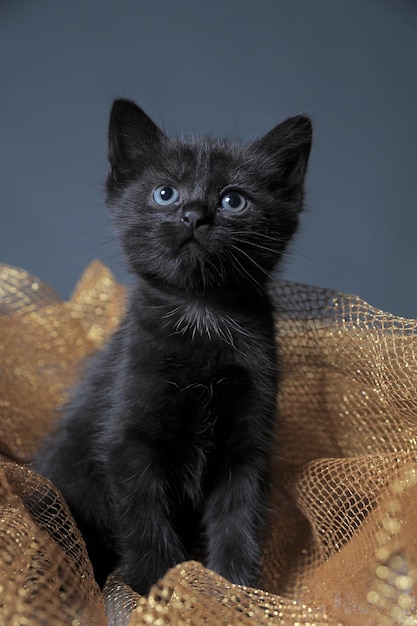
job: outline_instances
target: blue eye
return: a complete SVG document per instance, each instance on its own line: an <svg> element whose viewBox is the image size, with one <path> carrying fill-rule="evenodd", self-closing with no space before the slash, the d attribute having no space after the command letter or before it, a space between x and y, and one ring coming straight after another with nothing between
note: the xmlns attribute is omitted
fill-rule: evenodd
<svg viewBox="0 0 417 626"><path fill-rule="evenodd" d="M178 201L179 197L179 192L173 187L167 185L165 186L160 186L156 188L153 192L153 198L156 203L160 205L169 205L174 203Z"/></svg>
<svg viewBox="0 0 417 626"><path fill-rule="evenodd" d="M247 207L248 201L244 195L235 191L231 191L222 196L220 204L221 204L221 208L231 213L238 213L243 211Z"/></svg>

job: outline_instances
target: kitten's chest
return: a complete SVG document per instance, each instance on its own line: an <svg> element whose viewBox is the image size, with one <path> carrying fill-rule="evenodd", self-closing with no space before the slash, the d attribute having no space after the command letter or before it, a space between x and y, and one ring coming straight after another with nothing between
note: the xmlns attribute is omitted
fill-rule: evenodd
<svg viewBox="0 0 417 626"><path fill-rule="evenodd" d="M242 339L250 337L250 333L244 323L234 315L220 308L196 301L187 303L169 310L160 317L161 330L168 343L171 338L179 337L184 345L188 344L190 349L194 350L203 349L209 354L221 350L226 353L227 347L235 349L238 343L242 343Z"/></svg>
<svg viewBox="0 0 417 626"><path fill-rule="evenodd" d="M230 428L245 404L249 404L259 388L273 386L276 373L276 359L272 320L268 311L249 315L243 308L206 305L196 299L145 309L152 313L141 318L141 326L135 329L136 342L128 344L131 363L130 371L135 374L138 414L151 415L155 432L165 434L171 432L173 440L188 442L203 433L207 436L220 422L220 430Z"/></svg>
<svg viewBox="0 0 417 626"><path fill-rule="evenodd" d="M266 377L274 377L276 373L276 358L273 319L267 307L252 311L207 305L196 300L159 310L158 316L154 317L144 333L139 333L142 342L135 348L133 358L139 360L143 374L150 373L172 399L181 406L198 406L200 414L211 413L228 403L227 399L236 395L247 395L247 389Z"/></svg>
<svg viewBox="0 0 417 626"><path fill-rule="evenodd" d="M171 379L165 386L167 408L171 414L170 423L164 431L172 436L164 439L172 443L169 454L174 461L177 468L181 468L191 491L200 488L202 477L210 467L217 467L222 457L221 451L226 447L239 429L239 425L245 418L245 407L250 404L250 396L253 391L252 382L245 368L235 365L226 365L220 361L203 364L195 362L189 366L170 368Z"/></svg>
<svg viewBox="0 0 417 626"><path fill-rule="evenodd" d="M209 431L224 410L228 398L232 398L246 377L245 369L234 363L228 357L227 351L218 350L206 351L201 349L185 350L180 354L174 353L167 359L160 382L167 402L171 407L171 411L175 412L178 422L186 428L194 429L196 433Z"/></svg>

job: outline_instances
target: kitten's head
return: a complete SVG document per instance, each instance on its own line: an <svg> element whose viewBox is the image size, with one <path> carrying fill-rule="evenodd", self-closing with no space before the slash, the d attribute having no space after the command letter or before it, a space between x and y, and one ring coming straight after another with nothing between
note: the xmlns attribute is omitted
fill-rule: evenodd
<svg viewBox="0 0 417 626"><path fill-rule="evenodd" d="M288 243L296 230L303 204L303 185L311 144L311 122L307 117L297 116L288 119L251 144L244 145L208 138L191 141L181 141L167 137L141 109L128 100L116 100L111 111L109 130L109 152L110 170L107 181L107 201L130 268L138 274L177 290L196 291L212 290L226 287L234 289L262 288L271 272L280 260Z"/></svg>

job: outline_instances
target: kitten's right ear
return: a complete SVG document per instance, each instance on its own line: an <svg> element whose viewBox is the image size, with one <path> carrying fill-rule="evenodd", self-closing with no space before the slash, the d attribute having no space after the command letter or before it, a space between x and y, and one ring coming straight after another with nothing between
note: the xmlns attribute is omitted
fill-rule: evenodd
<svg viewBox="0 0 417 626"><path fill-rule="evenodd" d="M111 168L110 176L114 182L121 182L130 176L132 171L140 166L149 152L155 149L163 136L162 132L143 110L132 101L125 99L116 99L113 104L110 116L108 136L109 146L108 156Z"/></svg>

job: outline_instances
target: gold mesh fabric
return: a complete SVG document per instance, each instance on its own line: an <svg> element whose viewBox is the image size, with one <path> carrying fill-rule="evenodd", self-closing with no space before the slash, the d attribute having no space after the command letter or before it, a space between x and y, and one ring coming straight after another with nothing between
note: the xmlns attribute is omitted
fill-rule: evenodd
<svg viewBox="0 0 417 626"><path fill-rule="evenodd" d="M59 492L27 466L39 445L40 438L53 426L57 407L76 378L81 359L100 346L117 326L125 301L125 292L105 267L95 261L85 272L69 302L62 302L50 288L26 271L3 265L0 271L0 625L146 625L191 624L350 625L409 626L417 624L417 450L417 321L405 320L374 309L356 297L282 281L273 286L277 307L277 332L282 364L282 378L279 401L281 416L276 426L270 511L264 539L263 578L259 590L232 585L197 562L182 563L165 575L146 599L136 594L114 573L102 593L96 585L82 539Z"/></svg>

